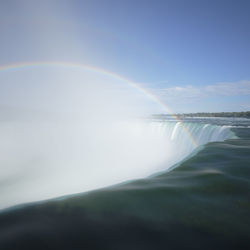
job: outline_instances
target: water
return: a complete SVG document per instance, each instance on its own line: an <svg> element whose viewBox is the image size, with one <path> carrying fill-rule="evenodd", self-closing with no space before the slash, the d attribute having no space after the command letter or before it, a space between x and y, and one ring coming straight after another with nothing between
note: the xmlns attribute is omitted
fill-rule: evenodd
<svg viewBox="0 0 250 250"><path fill-rule="evenodd" d="M250 215L250 121L243 119L192 119L188 118L181 124L170 119L162 119L149 122L140 129L133 130L133 136L136 130L137 140L142 143L145 133L149 133L152 145L158 149L146 159L152 159L152 155L162 157L161 161L156 161L156 166L152 169L152 160L146 169L141 169L143 177L151 177L128 181L119 185L114 185L85 193L73 195L32 204L21 205L4 210L0 213L0 249L166 249L249 249ZM139 171L135 175L129 170L129 177L138 175ZM165 146L165 153L168 157L163 158Z"/></svg>

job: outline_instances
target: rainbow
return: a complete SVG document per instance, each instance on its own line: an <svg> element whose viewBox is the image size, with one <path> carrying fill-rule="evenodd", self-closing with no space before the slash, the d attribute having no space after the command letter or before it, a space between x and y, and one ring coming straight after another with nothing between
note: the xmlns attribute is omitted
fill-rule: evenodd
<svg viewBox="0 0 250 250"><path fill-rule="evenodd" d="M81 63L57 61L40 61L38 62L21 62L13 64L1 65L0 66L0 72L3 71L12 71L20 69L29 67L50 66L60 66L70 68L77 68L104 75L112 77L123 82L124 82L130 86L135 88L145 95L147 97L156 103L168 113L173 118L180 123L183 129L189 137L194 147L195 147L199 146L191 134L189 130L181 120L175 115L174 114L160 99L148 90L144 88L139 84L128 79L115 73L97 67L84 64Z"/></svg>

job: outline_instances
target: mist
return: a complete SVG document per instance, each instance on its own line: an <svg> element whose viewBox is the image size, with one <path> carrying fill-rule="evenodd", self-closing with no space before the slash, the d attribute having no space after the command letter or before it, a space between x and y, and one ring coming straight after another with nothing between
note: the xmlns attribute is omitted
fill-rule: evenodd
<svg viewBox="0 0 250 250"><path fill-rule="evenodd" d="M147 119L143 119L156 110L161 109L139 90L116 78L96 72L90 71L80 67L51 65L40 65L6 71L0 74L1 80L4 84L0 95L1 99L0 148L2 153L0 160L0 194L1 198L0 208L8 207L13 205L47 199L68 194L83 192L137 178L145 177L155 172L157 168L166 160L167 142L160 135L156 136L155 132Z"/></svg>

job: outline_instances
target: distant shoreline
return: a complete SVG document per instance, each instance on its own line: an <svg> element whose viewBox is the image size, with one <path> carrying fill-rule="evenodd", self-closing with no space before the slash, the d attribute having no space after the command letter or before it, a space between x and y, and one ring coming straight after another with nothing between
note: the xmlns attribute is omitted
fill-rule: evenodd
<svg viewBox="0 0 250 250"><path fill-rule="evenodd" d="M175 116L180 117L178 118L193 117L219 117L236 118L246 118L250 119L250 111L246 111L246 112L211 112L202 112L194 113L190 113L172 114ZM171 116L172 116L173 115L166 114L157 114L152 116L155 116L153 117Z"/></svg>

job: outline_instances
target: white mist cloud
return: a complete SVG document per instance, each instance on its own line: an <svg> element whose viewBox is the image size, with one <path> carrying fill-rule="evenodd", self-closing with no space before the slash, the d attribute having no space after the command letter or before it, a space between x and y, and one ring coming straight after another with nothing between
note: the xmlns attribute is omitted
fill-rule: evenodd
<svg viewBox="0 0 250 250"><path fill-rule="evenodd" d="M69 66L44 65L0 72L0 152L0 209L17 204L51 198L53 197L95 189L135 178L145 177L154 172L167 158L166 150L168 145L159 134L155 136L154 131L148 125L138 121L138 117L149 115L155 104L139 90L116 78L81 68Z"/></svg>

